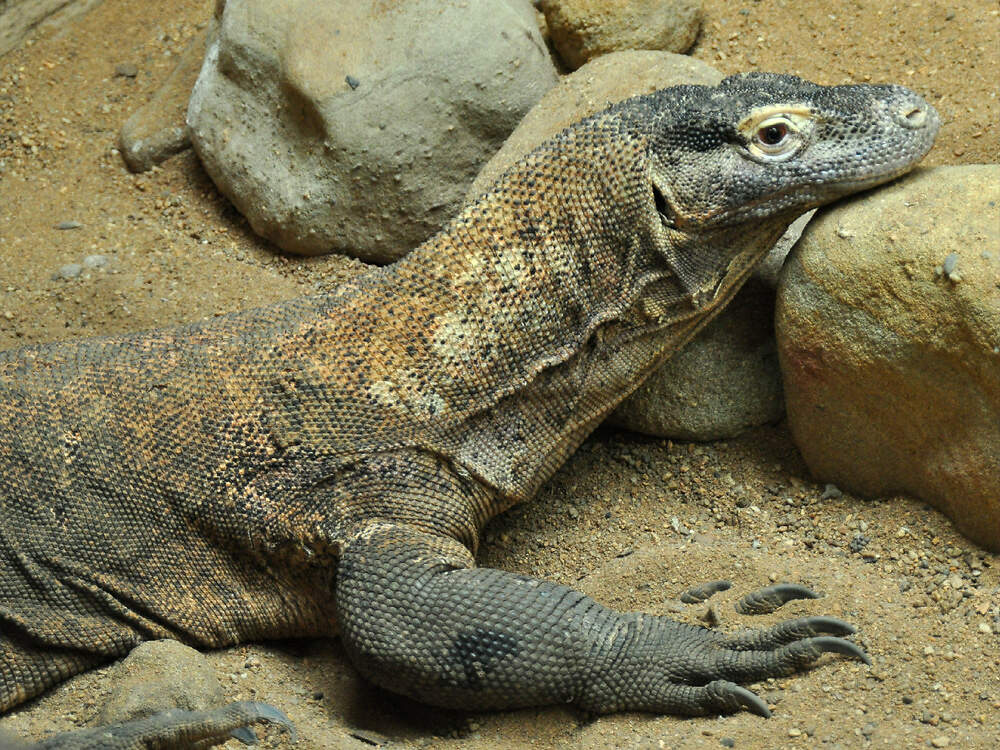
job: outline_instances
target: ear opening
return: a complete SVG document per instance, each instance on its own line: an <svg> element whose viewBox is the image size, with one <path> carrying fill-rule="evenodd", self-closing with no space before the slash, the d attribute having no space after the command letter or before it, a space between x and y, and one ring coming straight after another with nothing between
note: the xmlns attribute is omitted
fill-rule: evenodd
<svg viewBox="0 0 1000 750"><path fill-rule="evenodd" d="M659 215L664 226L671 229L676 228L675 214L663 194L653 180L651 184L655 207Z"/></svg>

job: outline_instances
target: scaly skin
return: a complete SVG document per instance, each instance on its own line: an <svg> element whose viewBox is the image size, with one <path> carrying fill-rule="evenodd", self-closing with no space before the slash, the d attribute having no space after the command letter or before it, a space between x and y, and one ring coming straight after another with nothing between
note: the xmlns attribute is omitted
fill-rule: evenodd
<svg viewBox="0 0 1000 750"><path fill-rule="evenodd" d="M632 99L573 126L531 153L436 236L395 265L372 271L332 291L181 328L17 350L0 355L0 708L12 707L76 672L123 655L143 639L171 637L205 648L253 640L338 632L358 669L377 683L427 702L461 708L571 703L598 713L628 709L694 714L768 709L738 684L794 672L828 650L865 658L859 648L837 637L854 631L832 618L811 618L737 640L652 615L615 612L566 587L474 566L481 527L498 512L530 497L599 422L655 368L719 311L794 217L815 206L905 173L928 151L937 128L937 114L918 97L902 87L820 87L788 76L752 75L731 77L717 87L680 87ZM169 747L178 722L166 716L143 734Z"/></svg>

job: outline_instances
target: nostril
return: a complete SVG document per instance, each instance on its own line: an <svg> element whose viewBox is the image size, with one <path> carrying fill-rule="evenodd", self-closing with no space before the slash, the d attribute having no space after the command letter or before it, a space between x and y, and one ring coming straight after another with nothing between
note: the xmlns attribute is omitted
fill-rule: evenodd
<svg viewBox="0 0 1000 750"><path fill-rule="evenodd" d="M927 108L917 105L905 105L900 110L900 121L904 126L912 128L918 128L923 126L927 119Z"/></svg>

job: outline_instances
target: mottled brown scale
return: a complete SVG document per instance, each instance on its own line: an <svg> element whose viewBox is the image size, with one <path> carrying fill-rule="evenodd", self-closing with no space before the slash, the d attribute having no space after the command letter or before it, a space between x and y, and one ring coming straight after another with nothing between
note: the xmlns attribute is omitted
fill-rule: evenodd
<svg viewBox="0 0 1000 750"><path fill-rule="evenodd" d="M904 172L928 149L937 126L933 110L904 88L863 86L824 88L787 76L753 75L729 78L717 87L681 87L630 100L568 129L527 156L436 236L392 266L371 271L331 291L179 328L0 353L0 711L17 704L76 672L122 655L143 639L172 637L206 648L258 639L338 633L360 672L390 688L440 705L494 707L569 702L596 711L632 709L692 713L767 708L735 682L794 671L826 651L860 654L840 637L848 626L825 617L737 642L650 615L614 613L566 587L473 566L481 529L492 516L535 492L608 412L720 310L793 218L807 209ZM816 113L806 150L780 163L756 162L738 128L761 109L804 108ZM896 122L899 107L928 109L924 132ZM730 656L752 642L759 656Z"/></svg>

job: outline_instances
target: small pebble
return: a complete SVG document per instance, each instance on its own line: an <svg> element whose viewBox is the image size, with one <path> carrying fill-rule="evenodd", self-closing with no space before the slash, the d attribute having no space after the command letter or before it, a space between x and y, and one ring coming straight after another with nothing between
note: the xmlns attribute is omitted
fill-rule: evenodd
<svg viewBox="0 0 1000 750"><path fill-rule="evenodd" d="M842 491L834 484L826 484L822 494L821 495L821 499L837 499L842 497L843 495Z"/></svg>
<svg viewBox="0 0 1000 750"><path fill-rule="evenodd" d="M108 257L102 254L93 254L86 256L83 260L83 265L88 268L95 269L104 267L108 265L109 261Z"/></svg>
<svg viewBox="0 0 1000 750"><path fill-rule="evenodd" d="M138 73L138 69L136 65L129 63L122 64L115 65L115 75L119 77L135 78Z"/></svg>
<svg viewBox="0 0 1000 750"><path fill-rule="evenodd" d="M78 278L81 274L83 270L82 264L76 263L72 263L61 266L53 276L53 280Z"/></svg>
<svg viewBox="0 0 1000 750"><path fill-rule="evenodd" d="M867 536L860 533L856 533L849 543L849 548L853 553L858 553L866 547L870 543L871 539Z"/></svg>
<svg viewBox="0 0 1000 750"><path fill-rule="evenodd" d="M725 747L729 748L733 748L735 745L735 740L730 737L724 737L720 739L720 744Z"/></svg>
<svg viewBox="0 0 1000 750"><path fill-rule="evenodd" d="M346 83L350 86L352 90L357 89L360 85L360 81L353 76L347 75L345 78Z"/></svg>
<svg viewBox="0 0 1000 750"><path fill-rule="evenodd" d="M947 747L950 743L950 738L943 736L938 736L931 739L931 745L936 748L943 748Z"/></svg>
<svg viewBox="0 0 1000 750"><path fill-rule="evenodd" d="M791 737L798 737L802 735L802 731L794 727L788 729L788 735Z"/></svg>
<svg viewBox="0 0 1000 750"><path fill-rule="evenodd" d="M58 230L71 230L80 228L83 226L82 223L75 221L62 221L57 223L54 228Z"/></svg>
<svg viewBox="0 0 1000 750"><path fill-rule="evenodd" d="M962 279L957 271L957 266L959 258L958 253L952 252L947 255L942 264L941 268L943 275L953 282L957 282Z"/></svg>

